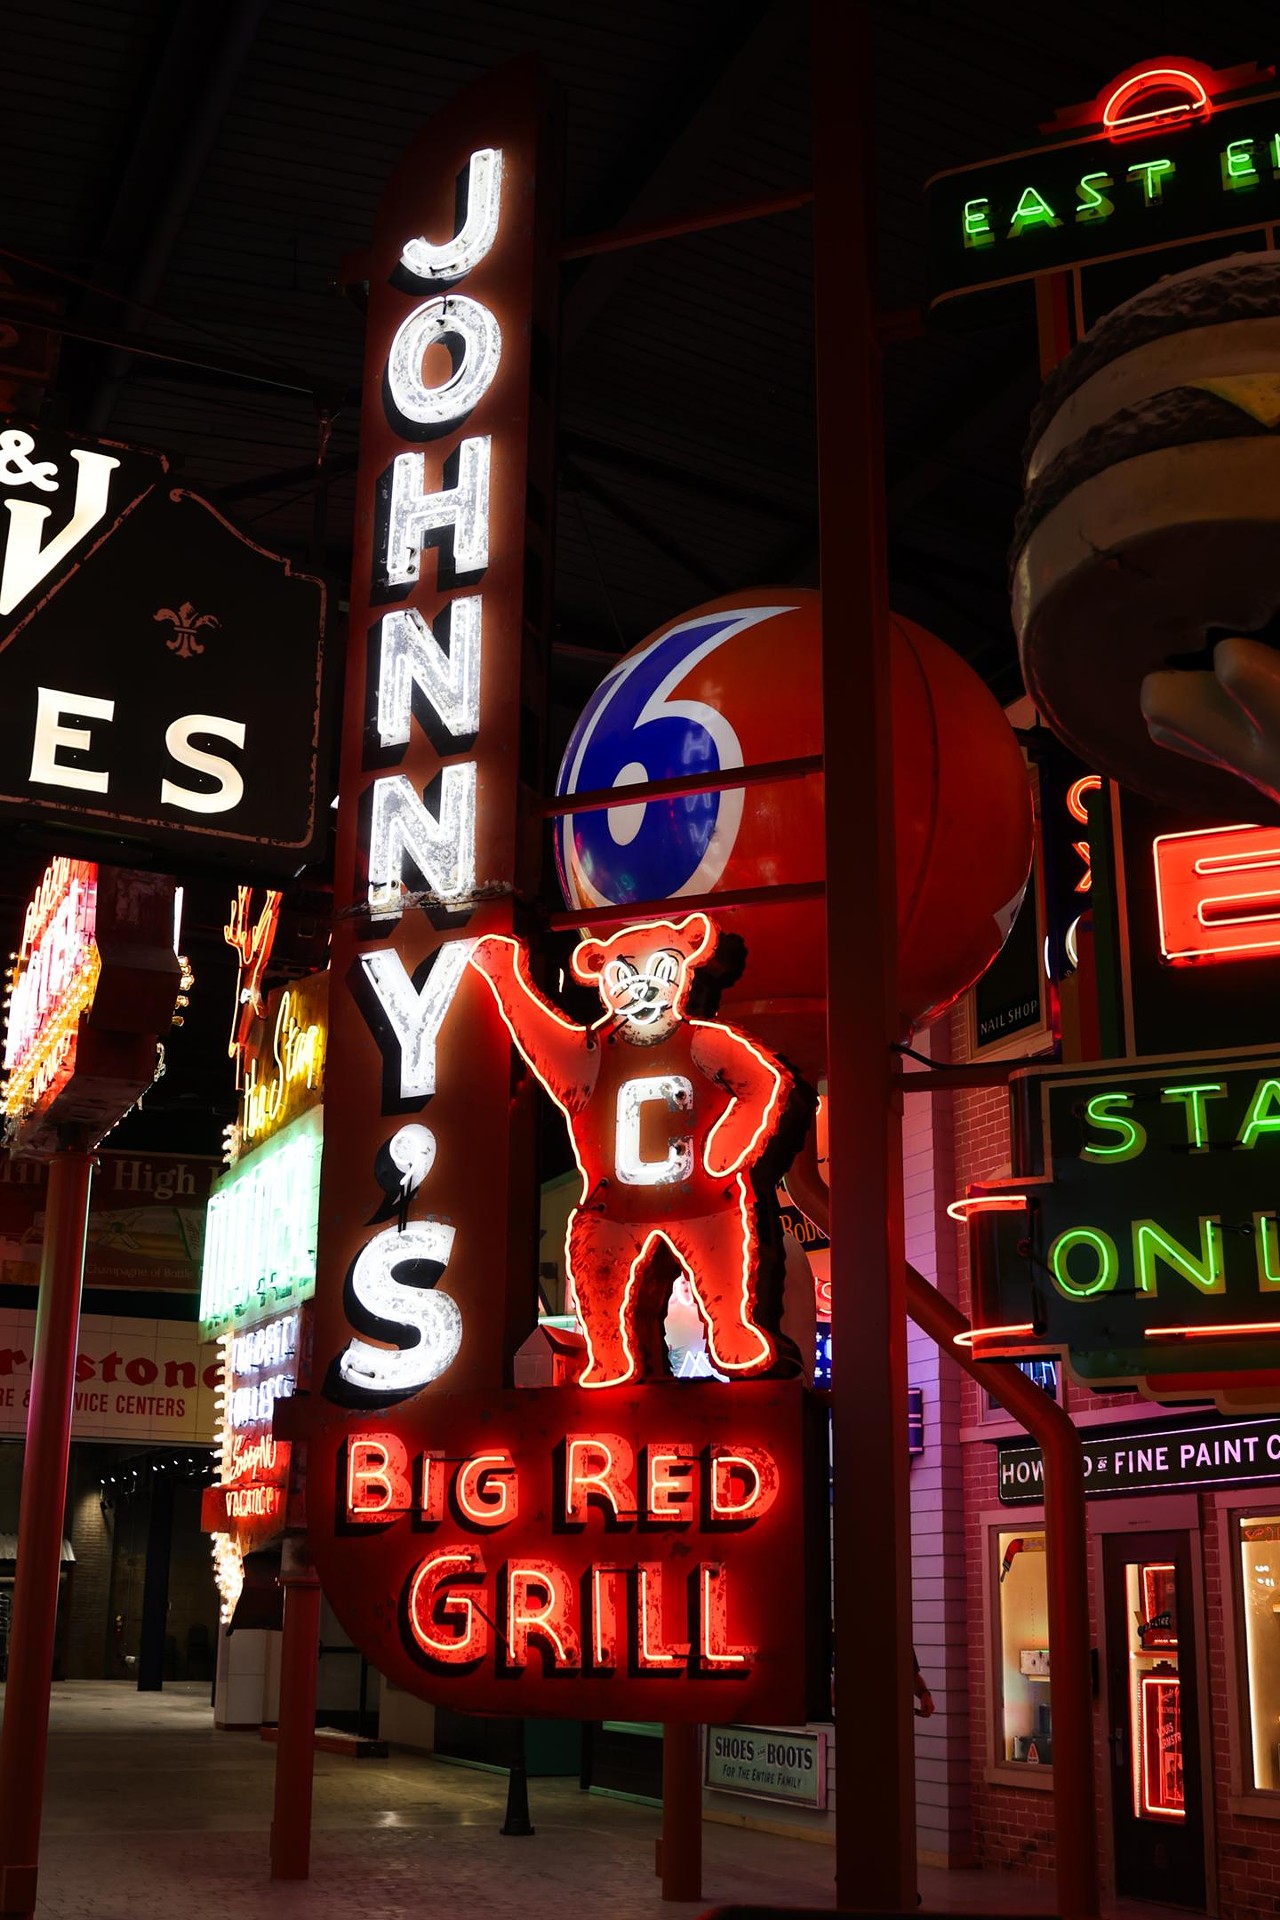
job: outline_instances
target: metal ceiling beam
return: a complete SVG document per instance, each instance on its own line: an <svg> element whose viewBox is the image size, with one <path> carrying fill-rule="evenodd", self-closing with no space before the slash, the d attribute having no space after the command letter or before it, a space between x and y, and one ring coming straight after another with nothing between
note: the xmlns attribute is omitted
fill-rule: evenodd
<svg viewBox="0 0 1280 1920"><path fill-rule="evenodd" d="M730 590L725 582L707 567L696 555L655 526L641 513L573 461L565 461L562 466L566 481L573 488L597 502L616 520L635 534L655 551L683 570L703 588L718 597Z"/></svg>
<svg viewBox="0 0 1280 1920"><path fill-rule="evenodd" d="M235 84L258 30L267 0L226 0L222 7L210 8L205 0L182 0L161 57L110 214L104 225L96 279L106 272L129 298L123 312L112 316L127 330L143 330L233 95ZM88 403L84 424L90 433L101 434L107 427L129 365L127 356L114 352Z"/></svg>
<svg viewBox="0 0 1280 1920"><path fill-rule="evenodd" d="M720 137L738 125L796 46L798 9L781 0L750 6L739 0L721 8L707 37L705 54L686 86L674 95L666 82L648 120L653 133L646 143L637 143L594 203L582 211L581 228L593 234L624 223L631 225L686 206L702 165ZM598 253L575 278L566 277L561 316L562 347L566 352L579 342L636 264L634 251Z"/></svg>

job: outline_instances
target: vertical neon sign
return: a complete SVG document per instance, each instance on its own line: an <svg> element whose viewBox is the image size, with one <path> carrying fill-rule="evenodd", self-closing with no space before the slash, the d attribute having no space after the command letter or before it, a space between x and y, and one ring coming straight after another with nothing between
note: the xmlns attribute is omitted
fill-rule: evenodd
<svg viewBox="0 0 1280 1920"><path fill-rule="evenodd" d="M428 126L390 179L366 260L369 307L338 822L331 1008L316 1330L317 1384L332 1402L378 1413L438 1382L452 1390L499 1386L524 1328L520 1287L532 1294L535 1218L530 1099L511 1101L507 1036L465 964L474 936L511 929L514 903L535 881L523 846L520 768L540 766L543 701L540 667L547 578L551 337L556 253L548 222L547 118L537 74L521 66L488 78Z"/></svg>

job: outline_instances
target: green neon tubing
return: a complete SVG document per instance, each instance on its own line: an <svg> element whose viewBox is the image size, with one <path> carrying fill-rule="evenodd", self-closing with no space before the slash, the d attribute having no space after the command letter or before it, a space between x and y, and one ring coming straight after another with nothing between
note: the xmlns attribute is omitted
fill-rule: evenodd
<svg viewBox="0 0 1280 1920"><path fill-rule="evenodd" d="M1109 217L1114 211L1114 203L1103 190L1111 188L1114 184L1113 177L1105 172L1092 172L1083 176L1078 183L1078 192L1081 197L1074 216L1077 223L1098 223Z"/></svg>
<svg viewBox="0 0 1280 1920"><path fill-rule="evenodd" d="M1273 1245L1276 1229L1276 1213L1263 1211L1253 1213L1256 1258L1259 1290L1264 1292L1280 1290L1280 1272L1273 1257Z"/></svg>
<svg viewBox="0 0 1280 1920"><path fill-rule="evenodd" d="M1054 1283L1062 1294L1069 1299L1086 1299L1112 1290L1116 1283L1119 1267L1117 1248L1111 1237L1099 1229L1080 1227L1067 1230L1057 1236L1049 1250L1049 1263ZM1097 1255L1097 1271L1093 1279L1086 1284L1073 1279L1068 1269L1068 1255L1078 1245L1090 1246Z"/></svg>
<svg viewBox="0 0 1280 1920"><path fill-rule="evenodd" d="M1188 1144L1195 1151L1204 1151L1207 1145L1205 1098L1223 1097L1227 1091L1222 1083L1199 1083L1162 1089L1161 1098L1163 1103L1171 1103L1176 1100L1185 1100Z"/></svg>
<svg viewBox="0 0 1280 1920"><path fill-rule="evenodd" d="M1229 191L1247 191L1259 183L1259 174L1253 159L1254 140L1249 136L1229 142L1221 156L1220 161L1223 187Z"/></svg>
<svg viewBox="0 0 1280 1920"><path fill-rule="evenodd" d="M1135 163L1128 168L1128 178L1141 180L1145 206L1162 202L1164 178L1175 173L1175 162L1165 159Z"/></svg>
<svg viewBox="0 0 1280 1920"><path fill-rule="evenodd" d="M1272 136L1270 144L1270 150L1273 173L1280 176L1280 133Z"/></svg>
<svg viewBox="0 0 1280 1920"><path fill-rule="evenodd" d="M964 244L967 248L984 247L993 244L995 239L988 214L989 200L986 196L966 201L963 210L963 230Z"/></svg>
<svg viewBox="0 0 1280 1920"><path fill-rule="evenodd" d="M1049 204L1035 188L1029 186L1023 192L1014 211L1009 237L1015 238L1029 228L1040 226L1056 227L1062 224Z"/></svg>
<svg viewBox="0 0 1280 1920"><path fill-rule="evenodd" d="M1138 1292L1158 1295L1156 1260L1162 1260L1204 1294L1219 1295L1226 1291L1223 1257L1223 1234L1218 1216L1199 1216L1201 1247L1199 1259L1151 1219L1132 1222L1134 1274Z"/></svg>
<svg viewBox="0 0 1280 1920"><path fill-rule="evenodd" d="M1096 1094L1086 1103L1085 1114L1088 1123L1095 1127L1111 1129L1122 1136L1118 1143L1110 1146L1089 1144L1082 1149L1081 1157L1090 1161L1122 1162L1135 1157L1143 1151L1147 1143L1147 1131L1140 1123L1130 1119L1123 1113L1108 1111L1118 1105L1126 1109L1133 1106L1133 1096L1122 1092Z"/></svg>
<svg viewBox="0 0 1280 1920"><path fill-rule="evenodd" d="M1249 1109L1238 1136L1238 1145L1245 1149L1252 1149L1259 1135L1280 1132L1280 1111L1268 1112L1267 1108L1280 1102L1280 1080L1272 1078L1258 1082Z"/></svg>

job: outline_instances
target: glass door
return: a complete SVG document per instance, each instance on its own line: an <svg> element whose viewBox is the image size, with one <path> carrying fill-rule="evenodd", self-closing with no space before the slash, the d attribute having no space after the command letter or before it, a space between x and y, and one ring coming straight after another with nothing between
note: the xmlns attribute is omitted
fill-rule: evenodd
<svg viewBox="0 0 1280 1920"><path fill-rule="evenodd" d="M1201 1791L1195 1662L1190 1610L1190 1536L1179 1534L1108 1535L1104 1540L1105 1603L1110 1715L1109 1735L1118 1894L1202 1909L1205 1903L1203 1800Z"/></svg>

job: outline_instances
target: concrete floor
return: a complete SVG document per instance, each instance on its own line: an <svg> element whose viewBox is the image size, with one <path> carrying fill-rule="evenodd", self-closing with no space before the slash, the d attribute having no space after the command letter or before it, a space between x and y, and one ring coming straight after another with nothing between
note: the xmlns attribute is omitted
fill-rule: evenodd
<svg viewBox="0 0 1280 1920"><path fill-rule="evenodd" d="M530 1795L536 1838L517 1840L499 1836L506 1782L498 1776L402 1754L380 1762L317 1754L312 1879L306 1886L274 1884L266 1877L274 1750L255 1735L214 1733L206 1688L169 1687L160 1695L141 1695L125 1683L67 1682L54 1688L38 1920L340 1920L567 1920L658 1920L733 1901L831 1908L833 1852L824 1846L706 1824L704 1900L694 1906L664 1906L653 1871L656 1811L580 1792L573 1782L535 1780ZM1015 1876L921 1871L924 1911L1044 1914L1052 1910L1052 1889ZM1122 1904L1133 1919L1155 1920L1156 1910Z"/></svg>

